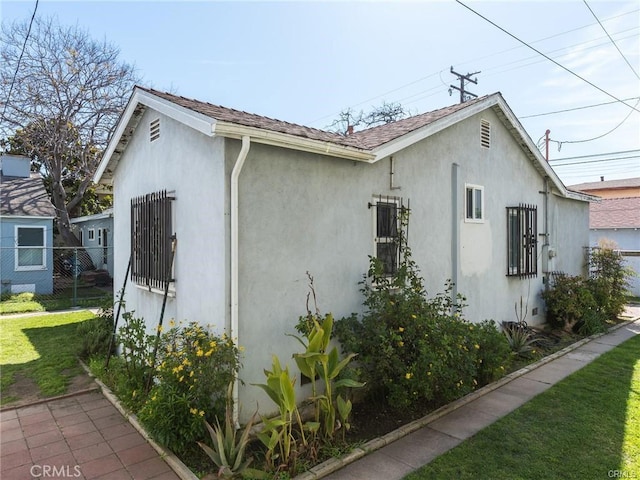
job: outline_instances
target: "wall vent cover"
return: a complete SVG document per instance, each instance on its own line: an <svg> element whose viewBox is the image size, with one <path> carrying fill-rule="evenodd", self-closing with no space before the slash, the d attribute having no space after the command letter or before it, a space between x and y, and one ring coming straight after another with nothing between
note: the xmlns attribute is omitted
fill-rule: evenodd
<svg viewBox="0 0 640 480"><path fill-rule="evenodd" d="M160 137L160 121L161 120L157 119L150 122L150 141L152 142L156 140Z"/></svg>
<svg viewBox="0 0 640 480"><path fill-rule="evenodd" d="M491 140L491 125L489 121L482 119L481 122L480 136L481 142L481 146L485 148L490 148Z"/></svg>

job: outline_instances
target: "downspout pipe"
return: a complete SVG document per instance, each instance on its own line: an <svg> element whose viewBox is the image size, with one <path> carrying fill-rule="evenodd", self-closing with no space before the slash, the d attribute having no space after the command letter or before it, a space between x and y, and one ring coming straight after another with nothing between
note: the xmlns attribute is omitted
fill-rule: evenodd
<svg viewBox="0 0 640 480"><path fill-rule="evenodd" d="M230 252L231 257L230 276L231 314L230 323L230 337L239 345L238 317L239 266L239 225L238 221L239 209L239 197L238 193L239 185L239 177L250 149L250 137L246 135L242 137L242 146L231 173L230 186L230 193L231 197L230 204L231 237ZM233 419L235 424L238 425L239 407L239 396L238 381L236 377L233 386Z"/></svg>
<svg viewBox="0 0 640 480"><path fill-rule="evenodd" d="M452 289L451 294L453 307L452 308L452 316L457 312L458 283L459 261L460 228L459 213L459 184L458 180L459 172L459 164L452 162L451 173L451 273Z"/></svg>

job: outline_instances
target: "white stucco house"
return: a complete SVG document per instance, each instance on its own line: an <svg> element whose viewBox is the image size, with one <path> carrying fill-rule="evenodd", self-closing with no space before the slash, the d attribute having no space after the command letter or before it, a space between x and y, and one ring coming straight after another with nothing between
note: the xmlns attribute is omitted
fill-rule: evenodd
<svg viewBox="0 0 640 480"><path fill-rule="evenodd" d="M300 315L306 313L307 271L313 275L320 309L339 317L363 310L358 283L367 269L370 255L381 257L391 275L398 259L393 243L398 208L410 207L409 245L431 294L441 291L447 278L468 298L467 317L472 320L515 320L514 305L521 297L528 302L528 323L544 322L544 304L539 294L549 271L582 274L584 267L583 248L589 244L589 195L569 191L545 160L499 93L344 136L136 86L93 180L114 187L114 286L122 286L132 250L131 276L125 294L126 308L145 318L151 330L157 324L163 299L163 279L170 263L172 236L177 240L166 317L215 325L245 346L239 403L272 409L269 399L250 383L260 383L274 353L295 369L291 356L299 346L290 336Z"/></svg>

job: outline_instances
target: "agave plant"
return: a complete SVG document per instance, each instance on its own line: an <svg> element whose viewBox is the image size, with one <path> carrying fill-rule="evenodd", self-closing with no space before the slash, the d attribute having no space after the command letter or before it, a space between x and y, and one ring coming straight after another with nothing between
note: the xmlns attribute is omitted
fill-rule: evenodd
<svg viewBox="0 0 640 480"><path fill-rule="evenodd" d="M216 425L212 426L204 421L211 438L211 446L201 442L197 443L218 468L216 478L235 479L249 475L253 478L265 478L264 472L248 468L253 458L245 458L246 449L250 441L249 437L254 420L255 415L248 421L238 439L238 431L235 427L232 411L232 394L233 384L230 383L227 393L227 405L224 426L223 428L216 418Z"/></svg>
<svg viewBox="0 0 640 480"><path fill-rule="evenodd" d="M503 331L513 354L520 356L524 356L533 351L534 347L538 340L532 336L532 333L525 327L516 324L511 326L504 326Z"/></svg>

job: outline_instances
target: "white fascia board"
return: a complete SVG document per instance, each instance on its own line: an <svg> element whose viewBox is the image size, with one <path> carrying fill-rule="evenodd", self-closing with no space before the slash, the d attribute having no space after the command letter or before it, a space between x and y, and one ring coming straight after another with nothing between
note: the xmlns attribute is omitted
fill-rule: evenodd
<svg viewBox="0 0 640 480"><path fill-rule="evenodd" d="M19 215L3 214L1 215L0 216L0 220L4 220L25 219L50 220L53 220L57 217L53 216L49 216L27 215Z"/></svg>
<svg viewBox="0 0 640 480"><path fill-rule="evenodd" d="M538 166L543 170L545 174L562 194L563 196L567 196L568 191L556 173L546 160L520 122L501 96L496 103L500 108L502 112L511 125L514 127L520 137L524 142L528 150L532 153Z"/></svg>
<svg viewBox="0 0 640 480"><path fill-rule="evenodd" d="M97 214L89 215L78 217L72 218L69 220L71 224L79 223L84 221L91 220L97 220L109 218L113 217L113 209L108 209L110 210Z"/></svg>
<svg viewBox="0 0 640 480"><path fill-rule="evenodd" d="M121 138L128 126L138 105L142 104L192 128L208 136L212 136L215 125L215 120L204 115L174 104L140 89L135 88L133 93L124 111L119 120L115 131L111 138L100 163L93 178L93 182L97 184L100 183L102 177L119 143Z"/></svg>
<svg viewBox="0 0 640 480"><path fill-rule="evenodd" d="M274 131L219 121L214 127L214 135L237 139L241 139L244 136L249 136L252 142L324 155L332 156L349 160L360 161L368 163L372 163L374 159L374 155L370 152L351 147L343 146L330 142L320 141Z"/></svg>
<svg viewBox="0 0 640 480"><path fill-rule="evenodd" d="M144 91L137 90L134 96L134 101L138 95L137 103L140 103L181 123L194 129L195 130L208 136L212 136L216 121L212 118L205 115L175 104L171 102Z"/></svg>
<svg viewBox="0 0 640 480"><path fill-rule="evenodd" d="M418 129L388 142L372 150L375 154L375 162L394 154L401 150L410 146L455 124L463 120L483 111L497 103L496 97L492 96L483 101L472 106L461 110Z"/></svg>

